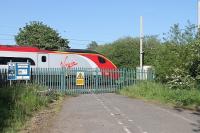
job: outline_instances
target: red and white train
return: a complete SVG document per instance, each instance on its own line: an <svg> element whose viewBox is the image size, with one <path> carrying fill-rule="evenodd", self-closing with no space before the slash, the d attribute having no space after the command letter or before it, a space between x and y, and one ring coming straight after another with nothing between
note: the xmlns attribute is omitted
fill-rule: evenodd
<svg viewBox="0 0 200 133"><path fill-rule="evenodd" d="M46 68L82 68L103 69L117 69L117 67L108 59L104 56L98 53L93 51L87 50L70 49L65 52L54 51L42 50L39 49L34 47L20 46L19 46L0 45L0 68L7 68L7 63L11 61L14 62L25 62L29 61L31 65L31 67Z"/></svg>

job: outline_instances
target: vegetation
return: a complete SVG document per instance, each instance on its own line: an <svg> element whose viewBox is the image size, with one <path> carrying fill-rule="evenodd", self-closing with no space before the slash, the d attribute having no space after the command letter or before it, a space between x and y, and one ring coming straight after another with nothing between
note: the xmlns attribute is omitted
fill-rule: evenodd
<svg viewBox="0 0 200 133"><path fill-rule="evenodd" d="M187 89L198 88L200 81L200 39L198 38L195 25L189 23L188 21L188 25L183 29L180 28L179 24L176 24L171 27L169 32L165 34L163 41L159 40L157 36L146 36L144 39L144 64L147 65L154 66L156 74L156 81L160 82L164 84L167 84L169 88L178 89L176 88L183 89ZM139 38L126 37L118 40L110 44L98 45L95 50L102 53L113 61L118 67L135 68L139 65Z"/></svg>
<svg viewBox="0 0 200 133"><path fill-rule="evenodd" d="M164 39L164 41L172 43L172 44L183 45L191 43L196 37L197 33L196 31L196 27L195 25L190 23L190 21L186 22L188 23L185 27L184 29L181 29L179 24L174 24L174 25L170 27L170 31L169 32L164 34L166 36L162 39Z"/></svg>
<svg viewBox="0 0 200 133"><path fill-rule="evenodd" d="M174 24L170 29L168 33L164 34L163 40L158 39L158 36L148 36L144 37L144 64L152 66L155 68L156 79L155 83L150 82L146 82L130 87L121 90L120 93L131 97L157 101L162 103L171 104L175 106L194 109L200 105L200 40L198 32L197 34L196 26L188 21L188 24L182 30L179 24ZM99 45L94 49L101 53L102 53L113 61L118 67L135 68L139 65L139 38L125 37L113 42L109 44Z"/></svg>
<svg viewBox="0 0 200 133"><path fill-rule="evenodd" d="M28 118L36 111L37 111L43 107L47 106L51 101L55 99L56 101L59 97L60 96L58 94L44 95L40 95L37 90L44 90L44 88L34 85L30 85L26 86L20 85L21 86L16 86L4 88L0 88L0 132L4 133L11 132L17 132L23 125Z"/></svg>
<svg viewBox="0 0 200 133"><path fill-rule="evenodd" d="M87 49L92 50L94 50L98 47L98 43L96 41L92 41L92 42L88 44Z"/></svg>
<svg viewBox="0 0 200 133"><path fill-rule="evenodd" d="M41 49L54 50L63 50L69 48L68 43L70 42L66 39L63 39L60 35L59 37L59 33L52 28L46 25L41 22L40 22L32 21L34 22L30 22L30 24L26 24L26 26L22 28L19 29L19 32L17 36L15 36L16 43L19 45L26 46L32 46L37 47Z"/></svg>
<svg viewBox="0 0 200 133"><path fill-rule="evenodd" d="M128 96L132 98L137 98L149 100L156 101L160 103L168 104L176 107L180 107L184 108L195 109L199 106L200 106L200 90L194 89L189 90L175 89L170 89L166 86L162 84L153 82L142 82L142 83L123 89L120 92L120 94Z"/></svg>
<svg viewBox="0 0 200 133"><path fill-rule="evenodd" d="M128 68L137 66L139 63L139 54L136 53L139 53L139 43L138 38L134 38L128 37L126 38L120 39L110 44L100 45L95 49L99 52L105 55L112 60L114 64L115 64L119 67L126 67Z"/></svg>

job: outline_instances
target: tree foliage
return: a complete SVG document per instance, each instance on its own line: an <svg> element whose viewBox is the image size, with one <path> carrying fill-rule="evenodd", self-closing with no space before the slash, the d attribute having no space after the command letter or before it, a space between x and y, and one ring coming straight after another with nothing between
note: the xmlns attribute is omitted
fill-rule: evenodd
<svg viewBox="0 0 200 133"><path fill-rule="evenodd" d="M113 43L102 45L100 45L95 49L99 52L103 54L114 62L118 67L135 68L138 66L139 66L139 49L140 47L139 42L139 38L126 37L124 38L118 39L118 40L113 42ZM156 51L157 49L160 45L160 40L157 39L157 36L146 36L144 39L144 63L147 65L151 65L153 60L156 58L156 53L151 51Z"/></svg>
<svg viewBox="0 0 200 133"><path fill-rule="evenodd" d="M92 50L94 50L98 47L98 43L96 41L92 41L92 42L88 44L87 49Z"/></svg>
<svg viewBox="0 0 200 133"><path fill-rule="evenodd" d="M53 50L57 50L69 48L68 43L69 43L67 39L62 38L57 31L50 27L46 25L41 22L39 22L33 21L35 22L31 22L24 27L19 29L19 32L17 36L15 36L16 43L19 45L24 46L32 46L37 47L43 49Z"/></svg>
<svg viewBox="0 0 200 133"><path fill-rule="evenodd" d="M105 55L107 57L112 60L114 64L115 64L119 67L124 67L128 68L135 67L138 65L139 61L139 54L135 54L138 53L139 53L139 38L135 38L127 37L126 38L120 39L110 44L107 44L99 46L96 50L101 53Z"/></svg>
<svg viewBox="0 0 200 133"><path fill-rule="evenodd" d="M164 41L172 43L172 44L181 45L189 44L191 42L196 38L196 27L195 25L190 23L190 21L188 21L186 27L185 25L184 29L181 29L179 24L174 24L174 25L170 27L170 31L168 33L164 33L164 35L165 35L163 39L164 39Z"/></svg>
<svg viewBox="0 0 200 133"><path fill-rule="evenodd" d="M189 89L200 86L200 38L197 38L197 33L196 26L188 22L188 25L183 29L180 28L179 24L176 24L171 27L169 32L166 35L164 40L159 40L157 36L146 36L144 39L144 65L150 65L155 68L156 76L156 80L162 83L166 84L171 88L176 88ZM99 45L96 49L98 52L102 53L109 58L119 67L123 67L136 68L139 64L139 38L126 37L113 42L113 43L103 45Z"/></svg>

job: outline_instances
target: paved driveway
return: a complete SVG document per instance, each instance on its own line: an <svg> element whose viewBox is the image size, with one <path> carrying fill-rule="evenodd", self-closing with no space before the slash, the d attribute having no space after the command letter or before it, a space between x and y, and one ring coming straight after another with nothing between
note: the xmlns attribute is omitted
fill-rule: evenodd
<svg viewBox="0 0 200 133"><path fill-rule="evenodd" d="M139 100L132 99L122 96L114 94L89 94L87 95L82 95L68 99L64 103L63 107L60 113L46 132L51 133L195 133L200 132L200 113L188 111L177 109L171 109L152 104Z"/></svg>

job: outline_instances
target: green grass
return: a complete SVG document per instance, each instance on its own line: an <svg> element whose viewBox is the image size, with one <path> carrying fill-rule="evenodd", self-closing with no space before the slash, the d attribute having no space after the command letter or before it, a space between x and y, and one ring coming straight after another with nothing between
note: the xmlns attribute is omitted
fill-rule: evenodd
<svg viewBox="0 0 200 133"><path fill-rule="evenodd" d="M144 82L137 85L122 89L119 93L123 95L128 96L132 98L137 98L154 101L164 104L172 105L172 106L190 109L196 109L199 105L200 107L200 91L196 89L187 90L179 89L170 89L163 85L158 83L152 82Z"/></svg>
<svg viewBox="0 0 200 133"><path fill-rule="evenodd" d="M24 86L26 85L22 85L20 86L16 86L10 87L0 88L0 132L5 133L13 133L19 131L21 127L25 124L26 120L31 117L34 113L35 112L46 106L54 99L58 99L59 95L57 94L50 94L52 95L46 94L40 94L39 95L38 90L42 90L46 89L36 85L30 85Z"/></svg>

